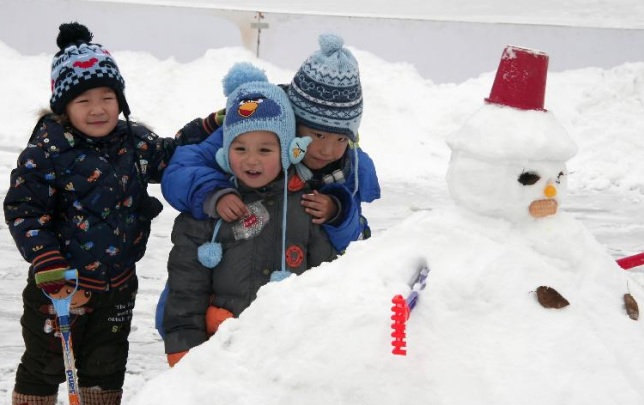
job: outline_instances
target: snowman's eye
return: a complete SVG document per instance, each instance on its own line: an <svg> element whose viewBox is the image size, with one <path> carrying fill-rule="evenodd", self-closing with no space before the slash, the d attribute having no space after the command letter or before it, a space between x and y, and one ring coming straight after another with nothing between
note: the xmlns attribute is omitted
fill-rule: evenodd
<svg viewBox="0 0 644 405"><path fill-rule="evenodd" d="M537 174L533 172L523 172L518 178L518 182L519 182L524 185L533 185L539 181L541 177Z"/></svg>
<svg viewBox="0 0 644 405"><path fill-rule="evenodd" d="M561 182L561 178L566 175L562 172L560 172L557 177L556 182L558 184L562 183Z"/></svg>

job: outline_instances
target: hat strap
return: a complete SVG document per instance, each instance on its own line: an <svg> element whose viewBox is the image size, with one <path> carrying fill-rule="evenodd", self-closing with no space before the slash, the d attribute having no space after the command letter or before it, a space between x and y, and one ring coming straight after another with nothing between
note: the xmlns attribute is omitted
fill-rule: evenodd
<svg viewBox="0 0 644 405"><path fill-rule="evenodd" d="M211 243L215 243L216 242L216 238L218 234L218 232L221 226L223 220L220 218L217 222L214 229L213 234L211 241Z"/></svg>
<svg viewBox="0 0 644 405"><path fill-rule="evenodd" d="M313 178L313 174L311 170L306 166L302 163L299 163L294 165L297 173L300 178L303 182L307 182Z"/></svg>
<svg viewBox="0 0 644 405"><path fill-rule="evenodd" d="M354 155L354 189L351 196L355 196L359 188L358 182L359 180L359 175L358 171L359 167L359 160L358 149L357 145L353 145Z"/></svg>

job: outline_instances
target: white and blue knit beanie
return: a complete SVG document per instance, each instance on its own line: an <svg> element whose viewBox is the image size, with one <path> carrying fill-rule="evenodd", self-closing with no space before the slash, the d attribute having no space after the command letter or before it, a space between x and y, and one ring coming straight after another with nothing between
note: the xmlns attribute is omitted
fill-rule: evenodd
<svg viewBox="0 0 644 405"><path fill-rule="evenodd" d="M222 169L231 172L229 161L229 149L232 142L238 135L252 131L269 131L276 134L280 142L282 167L286 171L291 164L298 163L302 160L310 138L296 138L294 113L286 93L279 86L269 83L264 72L250 63L237 63L229 71L223 80L224 94L228 97L226 105L226 114L223 125L223 147L218 151L216 156L217 162Z"/></svg>
<svg viewBox="0 0 644 405"><path fill-rule="evenodd" d="M320 50L311 55L301 66L290 84L287 92L295 113L297 122L311 128L327 132L346 135L353 141L357 141L357 134L363 110L363 101L358 64L351 52L343 47L344 42L342 38L334 34L321 34L319 38Z"/></svg>
<svg viewBox="0 0 644 405"><path fill-rule="evenodd" d="M65 112L66 105L72 100L89 89L106 86L113 89L116 93L120 108L127 117L130 113L124 94L125 84L114 59L107 50L100 45L91 43L93 35L84 25L73 22L60 25L56 43L60 50L55 55L52 62L51 77L52 94L50 100L50 107L54 113L61 114Z"/></svg>

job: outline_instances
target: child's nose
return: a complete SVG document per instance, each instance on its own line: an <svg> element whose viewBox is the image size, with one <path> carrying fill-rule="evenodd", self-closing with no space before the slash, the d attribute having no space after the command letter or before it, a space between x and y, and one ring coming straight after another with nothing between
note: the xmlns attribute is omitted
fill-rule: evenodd
<svg viewBox="0 0 644 405"><path fill-rule="evenodd" d="M260 156L254 153L250 153L252 154L249 154L247 159L247 163L255 165L256 164L260 161L259 157Z"/></svg>
<svg viewBox="0 0 644 405"><path fill-rule="evenodd" d="M328 155L332 153L332 147L331 143L327 142L322 142L320 146L320 152L324 155Z"/></svg>
<svg viewBox="0 0 644 405"><path fill-rule="evenodd" d="M91 104L90 102L90 113L94 114L98 114L103 112L103 108L101 103L92 102Z"/></svg>

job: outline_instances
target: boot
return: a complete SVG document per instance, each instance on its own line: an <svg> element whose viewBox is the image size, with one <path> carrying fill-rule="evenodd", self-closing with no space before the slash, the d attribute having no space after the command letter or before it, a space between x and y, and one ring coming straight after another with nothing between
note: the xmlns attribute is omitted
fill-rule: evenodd
<svg viewBox="0 0 644 405"><path fill-rule="evenodd" d="M12 405L55 405L57 398L57 394L46 396L27 395L18 393L14 390L12 393Z"/></svg>
<svg viewBox="0 0 644 405"><path fill-rule="evenodd" d="M80 387L79 390L80 395L83 405L120 405L123 391L122 389L116 390L104 390L99 387Z"/></svg>

